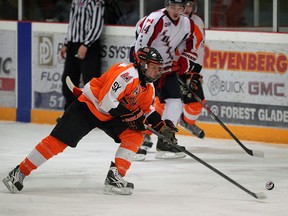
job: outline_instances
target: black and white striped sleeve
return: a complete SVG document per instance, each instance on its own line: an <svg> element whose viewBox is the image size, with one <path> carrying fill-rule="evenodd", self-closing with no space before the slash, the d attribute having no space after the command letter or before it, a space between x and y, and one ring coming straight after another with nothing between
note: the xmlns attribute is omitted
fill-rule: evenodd
<svg viewBox="0 0 288 216"><path fill-rule="evenodd" d="M85 29L85 34L83 35L83 39L82 43L86 46L88 47L95 41L100 38L104 25L104 7L105 9L104 1L100 0L93 0L87 5L86 12L83 18L85 19L80 21L85 23L84 27Z"/></svg>

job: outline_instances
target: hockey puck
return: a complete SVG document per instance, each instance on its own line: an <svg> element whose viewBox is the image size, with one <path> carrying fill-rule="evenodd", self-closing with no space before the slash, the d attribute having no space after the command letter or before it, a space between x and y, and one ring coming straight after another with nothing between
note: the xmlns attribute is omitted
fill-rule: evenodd
<svg viewBox="0 0 288 216"><path fill-rule="evenodd" d="M268 181L267 183L266 181L266 189L268 190L272 190L274 187L274 183L272 181Z"/></svg>

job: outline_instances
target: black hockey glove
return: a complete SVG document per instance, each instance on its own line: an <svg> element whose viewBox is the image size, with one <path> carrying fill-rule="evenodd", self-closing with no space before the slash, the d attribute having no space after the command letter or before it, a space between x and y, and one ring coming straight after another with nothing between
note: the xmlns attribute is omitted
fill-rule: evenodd
<svg viewBox="0 0 288 216"><path fill-rule="evenodd" d="M172 121L167 119L167 120L162 121L157 124L157 125L152 128L157 131L163 135L168 139L174 144L177 144L177 139L175 137L175 133L179 131L178 130L172 122ZM165 140L163 140L164 143L171 144Z"/></svg>
<svg viewBox="0 0 288 216"><path fill-rule="evenodd" d="M128 128L132 130L136 130L145 131L146 129L145 125L146 119L144 115L142 110L140 108L128 114L121 115L120 117L124 123Z"/></svg>
<svg viewBox="0 0 288 216"><path fill-rule="evenodd" d="M190 73L186 73L186 84L189 88L190 90L195 92L195 90L196 92L201 85L202 83L202 78L203 78L201 74L194 72L188 72Z"/></svg>

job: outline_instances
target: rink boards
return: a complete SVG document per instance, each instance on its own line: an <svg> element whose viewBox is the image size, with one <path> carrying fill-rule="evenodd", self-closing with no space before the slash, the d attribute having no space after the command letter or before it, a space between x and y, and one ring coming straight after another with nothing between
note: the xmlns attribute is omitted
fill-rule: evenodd
<svg viewBox="0 0 288 216"><path fill-rule="evenodd" d="M217 31L206 30L206 39L204 66L202 72L204 79L203 87L208 106L239 139L252 140L274 143L288 143L288 40L288 34ZM64 99L61 90L61 78L64 62L59 56L59 51L63 45L67 25L51 23L7 22L0 21L0 49L8 51L0 53L0 120L54 124L57 118L61 116L63 112ZM134 39L134 27L106 26L103 32L101 53L102 59L102 72L106 71L112 64L123 61L128 63L130 46ZM231 138L227 132L203 109L198 123L205 131L207 137L224 138ZM187 133L180 129L180 133Z"/></svg>

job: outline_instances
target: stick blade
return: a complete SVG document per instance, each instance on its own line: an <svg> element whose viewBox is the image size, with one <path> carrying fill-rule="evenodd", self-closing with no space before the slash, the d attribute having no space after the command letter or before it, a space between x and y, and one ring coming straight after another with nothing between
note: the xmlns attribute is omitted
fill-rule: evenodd
<svg viewBox="0 0 288 216"><path fill-rule="evenodd" d="M74 85L69 76L67 76L66 79L66 83L71 92L77 97L78 97L82 94L82 90Z"/></svg>
<svg viewBox="0 0 288 216"><path fill-rule="evenodd" d="M71 92L73 92L73 89L75 86L71 80L69 76L67 76L66 79L66 83Z"/></svg>
<svg viewBox="0 0 288 216"><path fill-rule="evenodd" d="M265 194L266 193L261 192L259 193L255 193L255 198L260 199L266 199L267 198Z"/></svg>
<svg viewBox="0 0 288 216"><path fill-rule="evenodd" d="M260 157L264 158L264 153L260 151L253 151L253 156L258 157Z"/></svg>

